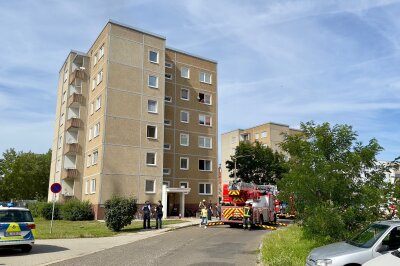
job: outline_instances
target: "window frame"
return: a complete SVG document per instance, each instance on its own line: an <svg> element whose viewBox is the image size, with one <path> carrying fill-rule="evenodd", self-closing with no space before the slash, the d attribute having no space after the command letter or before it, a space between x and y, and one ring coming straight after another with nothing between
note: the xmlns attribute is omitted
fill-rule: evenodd
<svg viewBox="0 0 400 266"><path fill-rule="evenodd" d="M167 96L164 97L164 101L168 103L172 103L172 96L165 95Z"/></svg>
<svg viewBox="0 0 400 266"><path fill-rule="evenodd" d="M168 119L164 119L164 125L167 126L172 126L172 120Z"/></svg>
<svg viewBox="0 0 400 266"><path fill-rule="evenodd" d="M179 163L180 161L179 169L181 170L185 170L183 171L189 170L189 157L180 157ZM185 160L186 160L186 168L182 168L182 161Z"/></svg>
<svg viewBox="0 0 400 266"><path fill-rule="evenodd" d="M167 68L171 68L169 69L173 68L173 62L169 61L165 61L165 67Z"/></svg>
<svg viewBox="0 0 400 266"><path fill-rule="evenodd" d="M211 93L203 92L198 92L198 102L202 104L208 105L212 105L212 95ZM205 95L203 97L203 101L200 101L200 94L201 94ZM205 100L207 95L208 97L209 95L209 102L206 102Z"/></svg>
<svg viewBox="0 0 400 266"><path fill-rule="evenodd" d="M157 166L157 152L146 152L146 165L149 166ZM148 161L148 156L149 154L153 154L154 156L154 164L150 164Z"/></svg>
<svg viewBox="0 0 400 266"><path fill-rule="evenodd" d="M198 136L198 147L201 148L208 149L212 149L212 137L204 136ZM209 139L210 146L208 147L204 144L206 144L206 139ZM199 145L201 144L200 141L201 138L203 138L203 143L202 141L203 146Z"/></svg>
<svg viewBox="0 0 400 266"><path fill-rule="evenodd" d="M171 168L163 168L163 176L167 176L171 175Z"/></svg>
<svg viewBox="0 0 400 266"><path fill-rule="evenodd" d="M158 76L149 74L148 77L148 87L155 89L158 89L159 87L159 83ZM155 83L156 83L155 85L151 85L150 82L151 78L155 78Z"/></svg>
<svg viewBox="0 0 400 266"><path fill-rule="evenodd" d="M180 146L184 146L188 147L190 142L189 141L189 134L187 133L180 133ZM182 136L187 136L187 144L185 145L186 144L182 144Z"/></svg>
<svg viewBox="0 0 400 266"><path fill-rule="evenodd" d="M148 100L147 109L148 113L157 114L158 112L158 102L157 100L149 99ZM155 111L150 110L150 102L156 103L155 104Z"/></svg>
<svg viewBox="0 0 400 266"><path fill-rule="evenodd" d="M169 143L164 143L163 148L163 150L171 150L172 145ZM169 146L166 146L167 145Z"/></svg>
<svg viewBox="0 0 400 266"><path fill-rule="evenodd" d="M268 134L267 135L267 131L263 131L262 133L261 131L261 138L267 138Z"/></svg>
<svg viewBox="0 0 400 266"><path fill-rule="evenodd" d="M98 161L98 150L94 150L96 151L93 151L92 156L92 166L95 165L97 165Z"/></svg>
<svg viewBox="0 0 400 266"><path fill-rule="evenodd" d="M90 180L90 194L95 194L96 192L96 179L94 178Z"/></svg>
<svg viewBox="0 0 400 266"><path fill-rule="evenodd" d="M95 111L98 111L101 107L101 95L99 95L96 99L96 106Z"/></svg>
<svg viewBox="0 0 400 266"><path fill-rule="evenodd" d="M147 194L155 194L156 192L156 180L154 179L145 179L144 190L146 195ZM151 191L147 190L147 182L150 181L154 184L152 184L153 188L153 190Z"/></svg>
<svg viewBox="0 0 400 266"><path fill-rule="evenodd" d="M148 58L148 59L150 63L159 64L159 53L158 51L150 50L149 49ZM156 61L153 61L151 58L152 53L154 53L156 56Z"/></svg>
<svg viewBox="0 0 400 266"><path fill-rule="evenodd" d="M181 88L180 99L186 101L190 101L190 90L187 88ZM183 95L183 91L187 91L187 98L184 98Z"/></svg>
<svg viewBox="0 0 400 266"><path fill-rule="evenodd" d="M212 116L210 115L203 114L199 114L199 121L199 125L208 127L212 127ZM204 124L201 123L201 119L200 117L203 116L204 116ZM209 121L210 123L208 126L206 122L207 121L206 117L209 117Z"/></svg>
<svg viewBox="0 0 400 266"><path fill-rule="evenodd" d="M181 110L180 113L180 122L183 123L189 123L190 119L190 115L189 111ZM182 114L185 113L187 114L187 121L182 120Z"/></svg>
<svg viewBox="0 0 400 266"><path fill-rule="evenodd" d="M185 66L181 66L180 70L181 78L188 79L190 79L190 68ZM186 69L187 71L187 76L184 76L183 74L183 72L184 74L183 69Z"/></svg>
<svg viewBox="0 0 400 266"><path fill-rule="evenodd" d="M213 187L211 182L199 182L198 185L198 191L199 195L213 195L213 190L212 186ZM200 185L204 185L203 191L204 191L203 193L199 192L201 191L200 187L202 186ZM210 188L210 192L208 194L207 191L207 186L208 184Z"/></svg>
<svg viewBox="0 0 400 266"><path fill-rule="evenodd" d="M85 181L85 195L88 195L89 193L89 181L87 178Z"/></svg>
<svg viewBox="0 0 400 266"><path fill-rule="evenodd" d="M202 71L200 71L199 74L199 82L207 84L210 84L211 86L212 82L212 74L208 72ZM206 81L206 77L209 76L209 82Z"/></svg>
<svg viewBox="0 0 400 266"><path fill-rule="evenodd" d="M146 129L146 135L147 139L157 139L158 136L157 127L158 126L154 125L147 124ZM150 136L149 135L149 128L154 128L154 137Z"/></svg>
<svg viewBox="0 0 400 266"><path fill-rule="evenodd" d="M169 73L165 73L164 77L165 77L166 80L173 80L173 75Z"/></svg>
<svg viewBox="0 0 400 266"><path fill-rule="evenodd" d="M198 162L198 170L202 172L212 172L212 160L208 159L199 159ZM200 161L204 161L204 166L206 165L205 162L208 161L210 162L210 167L209 171L208 169L200 169Z"/></svg>
<svg viewBox="0 0 400 266"><path fill-rule="evenodd" d="M182 188L182 184L186 184L187 185L183 188L189 188L189 182L187 181L180 181L179 184L179 188Z"/></svg>

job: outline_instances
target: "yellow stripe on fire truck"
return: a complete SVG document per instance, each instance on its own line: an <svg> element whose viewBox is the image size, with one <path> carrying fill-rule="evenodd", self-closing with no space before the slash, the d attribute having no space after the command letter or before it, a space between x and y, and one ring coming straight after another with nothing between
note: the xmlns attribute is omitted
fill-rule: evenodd
<svg viewBox="0 0 400 266"><path fill-rule="evenodd" d="M223 211L223 215L225 219L230 219L232 216L237 217L243 217L244 212L242 208L228 208Z"/></svg>
<svg viewBox="0 0 400 266"><path fill-rule="evenodd" d="M240 195L240 191L238 190L231 190L231 192L230 190L228 194L232 196L235 196L236 194L236 196L239 195Z"/></svg>

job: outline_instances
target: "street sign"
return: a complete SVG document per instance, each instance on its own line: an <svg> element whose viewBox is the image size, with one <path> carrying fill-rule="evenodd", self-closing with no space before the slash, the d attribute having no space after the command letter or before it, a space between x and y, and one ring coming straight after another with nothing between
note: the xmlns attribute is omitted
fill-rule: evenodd
<svg viewBox="0 0 400 266"><path fill-rule="evenodd" d="M50 188L53 193L59 193L61 191L62 187L60 183L54 183L50 186L52 187Z"/></svg>

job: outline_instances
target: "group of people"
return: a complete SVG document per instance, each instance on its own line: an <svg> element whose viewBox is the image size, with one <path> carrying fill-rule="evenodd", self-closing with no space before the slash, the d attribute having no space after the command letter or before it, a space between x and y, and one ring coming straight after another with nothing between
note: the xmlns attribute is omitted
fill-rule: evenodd
<svg viewBox="0 0 400 266"><path fill-rule="evenodd" d="M207 204L205 199L199 203L200 216L200 220L201 219L199 227L201 227L203 224L205 229L206 228L207 228L208 221L211 221L214 214L213 209L213 205L210 200L208 204ZM216 217L219 219L221 219L221 206L220 204L215 206L216 210Z"/></svg>
<svg viewBox="0 0 400 266"><path fill-rule="evenodd" d="M151 211L152 213L151 205L149 201L146 201L144 206L142 207L143 217L143 229L151 229L150 223ZM162 227L163 207L162 203L161 205L161 200L159 200L156 206L155 208L154 206L154 211L156 215L156 229L161 229Z"/></svg>

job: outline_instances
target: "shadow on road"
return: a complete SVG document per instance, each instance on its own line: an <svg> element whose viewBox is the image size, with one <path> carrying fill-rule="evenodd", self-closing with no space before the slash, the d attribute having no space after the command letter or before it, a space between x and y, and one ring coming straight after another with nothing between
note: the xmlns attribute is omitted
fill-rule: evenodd
<svg viewBox="0 0 400 266"><path fill-rule="evenodd" d="M36 244L32 248L31 252L26 253L22 253L20 249L0 249L0 257L17 256L24 256L36 254L41 254L58 252L68 250L67 248L52 245Z"/></svg>

